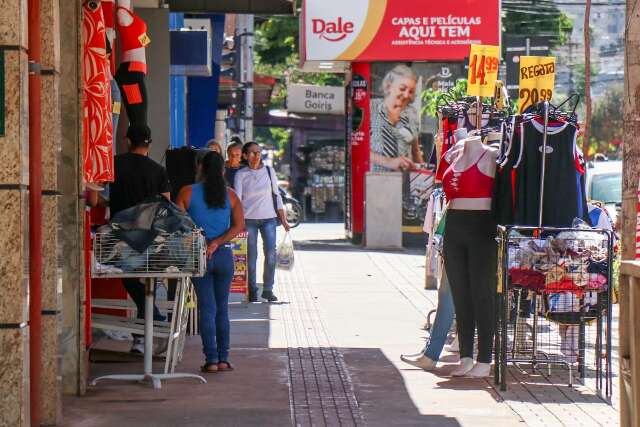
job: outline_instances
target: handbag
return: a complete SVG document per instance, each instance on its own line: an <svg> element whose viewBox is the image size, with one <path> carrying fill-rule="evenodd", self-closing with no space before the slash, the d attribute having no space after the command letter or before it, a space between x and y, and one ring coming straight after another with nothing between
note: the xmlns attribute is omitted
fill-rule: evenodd
<svg viewBox="0 0 640 427"><path fill-rule="evenodd" d="M277 201L277 194L274 192L273 187L272 170L273 169L268 166L264 166L267 168L267 171L271 185L272 202L276 216L277 223L280 227L282 224L281 220L278 214Z"/></svg>

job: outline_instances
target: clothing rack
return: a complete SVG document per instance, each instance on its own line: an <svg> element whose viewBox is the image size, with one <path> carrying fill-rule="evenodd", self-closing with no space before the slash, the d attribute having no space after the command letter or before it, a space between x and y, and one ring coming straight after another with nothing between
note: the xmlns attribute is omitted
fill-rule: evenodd
<svg viewBox="0 0 640 427"><path fill-rule="evenodd" d="M567 116L558 111L573 96L551 111L551 104L547 101L535 106L542 109L543 123L543 134L541 150L540 195L537 227L523 226L498 226L499 249L495 348L496 367L494 373L495 384L506 390L506 370L509 363L514 364L522 371L521 364L528 364L535 373L540 365L546 366L547 380L557 384L559 376L552 376L552 367L561 366L567 370L569 387L573 385L574 368L584 384L592 380L598 395L604 390L606 399L612 396L612 304L614 239L611 231L599 229L546 227L543 223L543 214L547 168L548 133L550 116L575 119L575 109ZM599 254L595 260L590 251ZM531 323L526 319L532 314L533 318Z"/></svg>
<svg viewBox="0 0 640 427"><path fill-rule="evenodd" d="M550 383L556 384L567 379L552 368L562 367L568 373L568 385L573 386L575 371L585 385L593 386L598 394L603 392L606 399L610 398L613 390L612 343L613 235L607 230L545 227L543 232L537 227L514 226L510 227L499 226L498 231L499 250L495 346L495 362L494 379L504 392L507 388L507 364L513 364L520 372L524 372L523 365L528 365L532 371L546 376ZM577 255L566 253L553 253L552 247L564 247L574 249L582 247L598 247L605 254L602 264L604 268L600 276L607 280L596 284L590 280L596 275L590 273L592 264L587 252ZM537 270L525 264L532 257L527 251L531 246L540 248L535 257L549 257L546 261L551 270ZM575 261L583 261L582 266L565 276L558 272L561 266ZM551 299L553 297L565 297L564 302L558 303L554 311L550 310ZM587 294L595 294L594 302L587 304ZM550 278L555 273L560 279L556 282L550 282ZM573 330L571 339L564 336L568 330ZM568 276L574 277L574 281L564 280ZM584 288L573 284L584 283ZM562 288L570 284L571 289ZM547 367L542 372L540 366ZM516 278L517 272L522 277Z"/></svg>

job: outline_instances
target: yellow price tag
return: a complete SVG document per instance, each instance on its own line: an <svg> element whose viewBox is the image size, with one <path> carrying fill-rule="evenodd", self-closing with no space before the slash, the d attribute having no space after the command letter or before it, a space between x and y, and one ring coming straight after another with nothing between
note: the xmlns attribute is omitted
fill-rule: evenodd
<svg viewBox="0 0 640 427"><path fill-rule="evenodd" d="M472 96L490 97L494 96L495 84L498 76L500 52L499 46L487 45L471 45L469 60L469 65L467 95Z"/></svg>
<svg viewBox="0 0 640 427"><path fill-rule="evenodd" d="M149 44L150 44L151 40L146 33L144 33L138 37L138 39L142 46L145 47Z"/></svg>
<svg viewBox="0 0 640 427"><path fill-rule="evenodd" d="M519 64L519 74L520 78L519 85L519 112L521 113L528 107L542 101L551 101L555 83L555 75L556 61L554 57L525 56L521 56Z"/></svg>

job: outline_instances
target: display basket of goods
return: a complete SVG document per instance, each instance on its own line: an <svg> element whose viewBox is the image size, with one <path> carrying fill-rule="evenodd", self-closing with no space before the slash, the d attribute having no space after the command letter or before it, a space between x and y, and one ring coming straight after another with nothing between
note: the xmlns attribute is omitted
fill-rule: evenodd
<svg viewBox="0 0 640 427"><path fill-rule="evenodd" d="M206 269L206 242L202 231L195 227L191 219L170 202L157 199L148 203L144 203L118 213L110 224L100 227L93 238L92 277L151 277L156 278L201 277Z"/></svg>
<svg viewBox="0 0 640 427"><path fill-rule="evenodd" d="M496 364L495 381L505 391L507 384L507 364L514 364L519 372L524 372L528 369L542 375L551 383L567 383L572 386L577 376L584 385L592 385L598 392L610 397L612 393L612 282L613 236L610 231L585 227L557 228L511 226L498 228L499 256L498 264L497 323L495 349Z"/></svg>

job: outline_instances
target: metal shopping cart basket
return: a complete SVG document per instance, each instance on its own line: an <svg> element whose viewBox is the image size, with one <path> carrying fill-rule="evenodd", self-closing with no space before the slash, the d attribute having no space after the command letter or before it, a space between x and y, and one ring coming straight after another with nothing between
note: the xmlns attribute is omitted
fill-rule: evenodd
<svg viewBox="0 0 640 427"><path fill-rule="evenodd" d="M200 277L204 274L206 267L206 241L200 229L185 233L159 233L148 248L141 252L136 251L111 231L96 233L93 244L92 269L92 277L117 278L127 277L150 278L165 278Z"/></svg>
<svg viewBox="0 0 640 427"><path fill-rule="evenodd" d="M498 234L499 249L495 349L495 384L506 390L507 364L513 364L521 372L528 368L545 376L552 382L567 381L571 387L576 373L583 384L594 383L597 392L601 394L603 387L607 398L612 395L612 291L613 237L611 232L599 229L575 228L515 227L499 227Z"/></svg>

